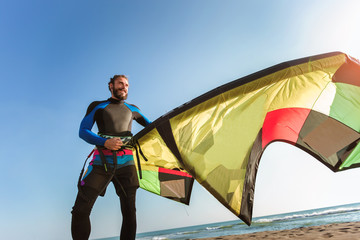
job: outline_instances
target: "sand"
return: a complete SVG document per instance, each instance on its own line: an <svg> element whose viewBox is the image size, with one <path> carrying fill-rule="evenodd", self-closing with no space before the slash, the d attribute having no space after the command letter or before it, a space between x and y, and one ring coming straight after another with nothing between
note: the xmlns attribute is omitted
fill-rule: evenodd
<svg viewBox="0 0 360 240"><path fill-rule="evenodd" d="M219 237L209 238L203 238L200 240L256 240L260 239L273 240L305 240L303 239L310 240L324 239L337 240L350 240L360 239L360 222L351 222L347 223L338 223L319 226L297 228L297 229L274 231L270 231L239 235L235 235Z"/></svg>

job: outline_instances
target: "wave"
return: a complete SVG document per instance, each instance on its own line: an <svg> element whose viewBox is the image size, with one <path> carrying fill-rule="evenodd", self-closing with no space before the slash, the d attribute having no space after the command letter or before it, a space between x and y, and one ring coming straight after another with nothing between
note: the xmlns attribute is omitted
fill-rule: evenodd
<svg viewBox="0 0 360 240"><path fill-rule="evenodd" d="M191 231L179 232L175 234L178 235L183 235L196 234L202 231L197 231L193 230L195 231Z"/></svg>
<svg viewBox="0 0 360 240"><path fill-rule="evenodd" d="M211 230L209 231L213 230L217 230L222 228L220 227L206 227L206 230Z"/></svg>
<svg viewBox="0 0 360 240"><path fill-rule="evenodd" d="M168 238L167 237L159 236L155 236L150 239L155 240L167 240Z"/></svg>
<svg viewBox="0 0 360 240"><path fill-rule="evenodd" d="M305 218L313 217L330 215L337 214L347 213L360 211L360 205L358 206L347 207L345 206L340 206L337 208L322 209L310 210L302 212L298 212L291 214L285 214L281 215L269 216L257 219L252 222L257 223L268 223L280 221L286 221L294 219Z"/></svg>
<svg viewBox="0 0 360 240"><path fill-rule="evenodd" d="M206 230L211 231L217 230L221 230L231 228L232 228L237 224L230 224L232 225L228 225L212 226L206 227Z"/></svg>

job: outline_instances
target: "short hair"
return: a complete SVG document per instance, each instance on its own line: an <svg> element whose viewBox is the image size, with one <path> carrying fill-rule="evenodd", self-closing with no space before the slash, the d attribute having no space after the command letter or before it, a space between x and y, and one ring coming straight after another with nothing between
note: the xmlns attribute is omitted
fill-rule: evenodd
<svg viewBox="0 0 360 240"><path fill-rule="evenodd" d="M110 79L110 80L108 84L108 87L111 92L110 85L110 83L114 84L114 81L118 78L126 78L124 79L128 80L128 77L124 75L115 75L111 78Z"/></svg>

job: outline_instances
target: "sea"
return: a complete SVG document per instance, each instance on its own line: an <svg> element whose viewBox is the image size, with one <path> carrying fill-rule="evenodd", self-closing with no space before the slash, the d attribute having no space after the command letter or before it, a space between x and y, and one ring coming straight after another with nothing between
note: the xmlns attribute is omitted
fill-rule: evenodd
<svg viewBox="0 0 360 240"><path fill-rule="evenodd" d="M283 230L304 227L316 226L333 223L352 222L360 221L360 203L350 204L324 208L295 212L275 215L259 217L254 218L250 227L248 226L240 220L214 223L209 224L186 227L164 230L142 233L137 234L136 240L160 240L183 239L198 239L212 237L217 237L229 235L237 235L258 232ZM103 238L100 240L116 240L120 238L118 237Z"/></svg>

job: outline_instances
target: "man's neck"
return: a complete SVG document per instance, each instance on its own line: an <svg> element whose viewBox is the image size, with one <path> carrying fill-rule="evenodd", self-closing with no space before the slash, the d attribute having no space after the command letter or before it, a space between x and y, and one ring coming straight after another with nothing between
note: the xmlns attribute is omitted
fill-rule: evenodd
<svg viewBox="0 0 360 240"><path fill-rule="evenodd" d="M110 101L111 100L115 102L124 102L124 100L123 99L119 99L115 97L111 96L113 97L110 97Z"/></svg>

